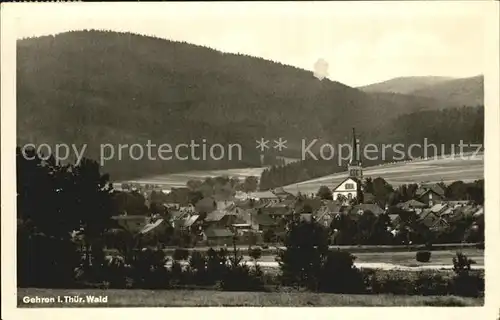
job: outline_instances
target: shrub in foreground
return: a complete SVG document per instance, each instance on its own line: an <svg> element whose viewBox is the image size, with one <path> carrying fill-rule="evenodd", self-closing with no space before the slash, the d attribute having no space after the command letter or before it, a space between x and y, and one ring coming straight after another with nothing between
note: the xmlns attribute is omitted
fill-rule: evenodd
<svg viewBox="0 0 500 320"><path fill-rule="evenodd" d="M23 287L42 287L49 288L66 287L75 283L75 274L74 270L80 265L81 258L76 249L74 243L69 240L58 239L41 234L30 234L21 230L18 231L17 246L17 274L18 286Z"/></svg>
<svg viewBox="0 0 500 320"><path fill-rule="evenodd" d="M167 288L169 281L169 276L168 271L165 265L165 253L161 250L144 249L140 251L136 251L130 260L131 272L131 276L134 282L135 288L153 289Z"/></svg>
<svg viewBox="0 0 500 320"><path fill-rule="evenodd" d="M262 257L262 249L258 247L251 247L248 252L249 256L256 261Z"/></svg>
<svg viewBox="0 0 500 320"><path fill-rule="evenodd" d="M454 272L458 275L461 275L468 274L471 269L471 264L473 264L473 261L466 256L466 255L461 252L457 252L455 258L454 256L452 260L453 264L453 268Z"/></svg>
<svg viewBox="0 0 500 320"><path fill-rule="evenodd" d="M442 273L438 271L432 271L430 272L418 272L415 282L415 293L419 295L428 295L437 296L446 295L450 294L450 279L444 277Z"/></svg>
<svg viewBox="0 0 500 320"><path fill-rule="evenodd" d="M477 272L471 272L471 265L474 261L461 252L457 252L455 257L452 259L453 263L453 269L455 273L455 277L453 279L453 293L457 295L464 296L475 297L483 295L485 287L484 276Z"/></svg>
<svg viewBox="0 0 500 320"><path fill-rule="evenodd" d="M347 251L335 251L329 252L323 265L322 264L321 273L319 279L319 285L317 289L322 292L341 293L362 293L366 291L366 288L363 276L359 269L354 266L355 257Z"/></svg>
<svg viewBox="0 0 500 320"><path fill-rule="evenodd" d="M189 252L187 249L183 248L176 248L174 251L172 258L175 260L185 260L189 258Z"/></svg>
<svg viewBox="0 0 500 320"><path fill-rule="evenodd" d="M371 285L371 289L372 293L379 294L411 295L416 294L415 279L416 281L414 273L404 272L399 272L376 272L372 278Z"/></svg>
<svg viewBox="0 0 500 320"><path fill-rule="evenodd" d="M418 251L416 254L416 260L419 262L429 262L431 257L431 252L429 251Z"/></svg>

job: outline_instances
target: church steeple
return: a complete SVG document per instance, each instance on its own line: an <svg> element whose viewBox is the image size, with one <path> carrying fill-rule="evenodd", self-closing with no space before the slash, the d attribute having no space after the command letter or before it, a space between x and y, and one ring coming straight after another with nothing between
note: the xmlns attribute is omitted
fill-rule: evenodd
<svg viewBox="0 0 500 320"><path fill-rule="evenodd" d="M350 164L355 164L359 162L359 159L357 151L357 143L355 131L355 128L352 128L352 141L351 145L352 149L352 156L351 154Z"/></svg>
<svg viewBox="0 0 500 320"><path fill-rule="evenodd" d="M352 149L350 163L349 161L348 167L349 177L356 178L360 180L362 180L362 170L360 158L358 152L358 142L356 138L355 129L354 127L352 130L352 142L351 147Z"/></svg>

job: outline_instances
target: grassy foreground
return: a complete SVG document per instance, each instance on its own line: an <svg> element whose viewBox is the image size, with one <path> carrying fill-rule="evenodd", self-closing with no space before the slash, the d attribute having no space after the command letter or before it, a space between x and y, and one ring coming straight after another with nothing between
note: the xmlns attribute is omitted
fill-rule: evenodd
<svg viewBox="0 0 500 320"><path fill-rule="evenodd" d="M25 307L141 307L193 307L226 306L269 307L329 306L333 307L338 306L481 306L485 303L483 298L468 298L452 296L409 296L387 295L353 295L299 292L282 293L276 292L230 292L202 290L109 290L83 289L49 289L19 288L18 293L18 307ZM56 302L59 295L64 301L63 296L80 296L85 301L86 296L107 297L107 303L89 303L85 302L79 303L23 303L23 297L55 297Z"/></svg>

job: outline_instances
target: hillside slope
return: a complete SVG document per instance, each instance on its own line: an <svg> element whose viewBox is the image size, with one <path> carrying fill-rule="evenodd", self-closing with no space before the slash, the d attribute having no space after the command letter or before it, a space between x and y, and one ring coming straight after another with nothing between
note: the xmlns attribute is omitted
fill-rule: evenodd
<svg viewBox="0 0 500 320"><path fill-rule="evenodd" d="M471 106L484 105L484 76L479 76L460 79L455 79L424 87L414 91L411 94L419 96L437 99L441 101L448 101L453 104L458 104Z"/></svg>
<svg viewBox="0 0 500 320"><path fill-rule="evenodd" d="M389 80L368 85L359 87L357 88L365 92L384 92L404 94L410 94L417 90L444 82L455 79L450 77L428 76L416 76L412 77L400 77L394 78Z"/></svg>
<svg viewBox="0 0 500 320"><path fill-rule="evenodd" d="M97 31L76 31L56 35L18 41L17 59L18 143L45 143L88 144L86 156L99 159L100 144L145 144L149 141L156 144L168 143L172 145L205 139L209 145L215 143L240 143L243 148L243 160L171 160L167 161L133 160L127 155L107 162L104 169L115 180L188 170L253 166L260 165L260 158L255 148L255 140L264 137L270 139L282 137L289 141L287 153L296 156L299 152L301 139L315 137L334 142L344 140L354 126L360 133L369 132L386 124L387 120L409 112L442 108L448 106L433 99L390 94L368 94L337 82L316 80L310 72L258 58L224 53L203 47L133 34Z"/></svg>
<svg viewBox="0 0 500 320"><path fill-rule="evenodd" d="M395 78L390 80L361 87L359 89L369 93L378 93L376 92L405 94L420 97L430 98L453 105L468 106L474 106L483 105L484 97L484 76L481 75L473 77L456 79L445 77L405 77Z"/></svg>

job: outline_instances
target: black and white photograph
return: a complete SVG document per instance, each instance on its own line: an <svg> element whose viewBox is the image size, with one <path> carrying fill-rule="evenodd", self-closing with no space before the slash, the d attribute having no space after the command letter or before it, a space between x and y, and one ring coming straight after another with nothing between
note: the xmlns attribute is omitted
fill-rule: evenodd
<svg viewBox="0 0 500 320"><path fill-rule="evenodd" d="M498 79L498 63L488 59L498 59L498 33L488 33L498 22L499 4L491 1L382 2L362 3L355 2L263 2L2 4L2 19L9 17L9 31L2 24L2 269L8 268L14 287L1 295L13 300L17 308L138 308L177 307L385 307L484 307L495 300L497 255L500 232L498 192L498 86L487 84ZM4 257L4 243L13 252Z"/></svg>

